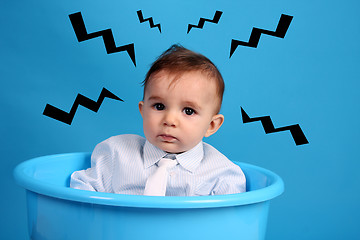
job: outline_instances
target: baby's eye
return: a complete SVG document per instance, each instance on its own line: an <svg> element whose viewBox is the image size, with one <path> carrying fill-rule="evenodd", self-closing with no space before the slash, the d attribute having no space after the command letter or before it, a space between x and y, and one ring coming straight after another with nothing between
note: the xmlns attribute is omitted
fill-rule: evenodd
<svg viewBox="0 0 360 240"><path fill-rule="evenodd" d="M165 109L165 108L164 104L160 103L157 103L153 105L155 109L160 111Z"/></svg>
<svg viewBox="0 0 360 240"><path fill-rule="evenodd" d="M186 108L183 110L186 115L191 115L195 114L195 110L194 110L191 108Z"/></svg>

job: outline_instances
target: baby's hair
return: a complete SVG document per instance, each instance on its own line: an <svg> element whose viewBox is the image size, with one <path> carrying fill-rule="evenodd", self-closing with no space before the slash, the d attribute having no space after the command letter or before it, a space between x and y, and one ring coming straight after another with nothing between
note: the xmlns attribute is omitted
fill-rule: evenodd
<svg viewBox="0 0 360 240"><path fill-rule="evenodd" d="M151 66L145 77L144 81L142 83L144 87L144 97L145 95L146 88L152 76L157 73L161 71L165 71L170 74L174 74L175 76L174 81L180 77L184 72L199 71L203 74L207 75L208 79L215 81L217 90L217 95L219 99L219 103L217 109L217 113L220 111L225 85L221 74L213 62L203 55L189 50L178 44L174 44L157 58L155 62Z"/></svg>

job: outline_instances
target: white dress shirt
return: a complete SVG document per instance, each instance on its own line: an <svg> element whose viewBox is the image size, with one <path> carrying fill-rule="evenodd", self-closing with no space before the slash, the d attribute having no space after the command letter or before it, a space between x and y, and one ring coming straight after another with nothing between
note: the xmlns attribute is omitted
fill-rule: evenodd
<svg viewBox="0 0 360 240"><path fill-rule="evenodd" d="M91 168L74 172L71 176L70 187L85 190L123 194L142 195L148 178L153 173L157 167L157 162L167 154L167 153L153 145L144 138L137 135L126 134L112 137L98 144L93 151L91 158ZM240 193L246 191L246 181L243 173L239 166L233 163L211 145L201 142L189 151L176 155L177 165L169 170L169 177L167 185L166 196L193 196L216 195Z"/></svg>

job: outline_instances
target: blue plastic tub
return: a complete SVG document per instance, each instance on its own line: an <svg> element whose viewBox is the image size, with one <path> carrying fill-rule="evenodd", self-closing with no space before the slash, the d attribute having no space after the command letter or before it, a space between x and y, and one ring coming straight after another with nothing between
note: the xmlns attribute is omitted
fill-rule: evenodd
<svg viewBox="0 0 360 240"><path fill-rule="evenodd" d="M283 193L284 187L282 179L271 171L252 165L237 162L246 175L248 192L239 194L212 196L190 197L165 197L125 195L78 190L69 188L70 174L77 170L88 168L90 164L90 153L72 153L66 154L46 156L28 160L18 165L14 171L14 176L18 184L26 189L29 235L31 239L36 240L92 239L96 240L117 239L135 240L153 239L160 240L164 239L181 240L198 239L215 240L224 239L228 240L237 239L265 239L265 234L270 200Z"/></svg>

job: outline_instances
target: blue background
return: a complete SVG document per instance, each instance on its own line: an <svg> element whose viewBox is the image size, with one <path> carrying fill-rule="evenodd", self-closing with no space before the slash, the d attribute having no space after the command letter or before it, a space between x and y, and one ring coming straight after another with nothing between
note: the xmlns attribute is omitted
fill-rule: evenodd
<svg viewBox="0 0 360 240"><path fill-rule="evenodd" d="M151 62L172 43L180 43L189 48L204 54L214 61L222 73L226 83L226 89L222 111L226 120L219 132L205 140L216 147L231 159L261 166L279 174L285 182L286 189L283 195L272 200L266 239L355 239L359 237L360 202L359 146L360 28L360 4L356 1L264 1L132 1L1 1L0 6L1 39L0 69L1 145L2 165L0 169L2 188L0 239L27 239L25 190L15 184L12 175L13 168L21 162L34 157L59 153L91 151L95 144L113 135L128 133L142 134L142 122L137 105L142 96L141 82ZM101 37L78 43L68 15L81 11L88 33L111 28L118 46L134 42L137 66L134 66L126 52L107 54ZM47 103L69 112L78 92L96 101L103 86L121 98L126 102L105 99L97 113L80 106L70 126L41 114ZM281 14L295 16L284 39L263 35L257 48L239 47L229 60L231 38L247 42L253 27L275 30ZM240 105L252 117L271 116L276 128L299 123L310 144L296 146L289 131L266 135L260 122L242 124ZM224 11L218 24L206 23L203 29L194 28L187 34L187 24L197 24L200 17L212 18L216 10ZM145 18L152 16L155 23L161 23L162 33L156 28L150 28L148 22L140 24L137 13L141 9Z"/></svg>

